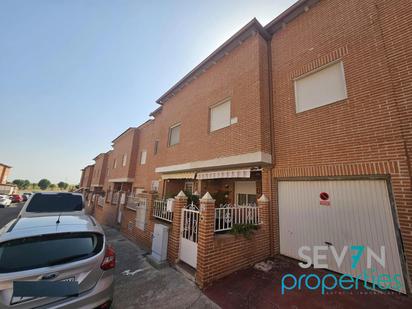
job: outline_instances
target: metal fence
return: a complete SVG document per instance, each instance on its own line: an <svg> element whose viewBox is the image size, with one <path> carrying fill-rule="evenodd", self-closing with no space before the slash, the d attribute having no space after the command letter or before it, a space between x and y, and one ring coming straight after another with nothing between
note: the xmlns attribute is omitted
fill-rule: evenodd
<svg viewBox="0 0 412 309"><path fill-rule="evenodd" d="M138 197L133 196L129 196L127 199L126 208L136 211L136 210L139 205L140 198Z"/></svg>
<svg viewBox="0 0 412 309"><path fill-rule="evenodd" d="M172 211L167 209L167 201L165 200L154 200L153 209L153 216L160 219L170 222L172 222L173 218L173 213Z"/></svg>
<svg viewBox="0 0 412 309"><path fill-rule="evenodd" d="M232 229L233 225L238 224L252 224L256 225L260 224L260 208L255 205L244 206L230 205L222 205L218 208L215 208L215 232L227 231Z"/></svg>

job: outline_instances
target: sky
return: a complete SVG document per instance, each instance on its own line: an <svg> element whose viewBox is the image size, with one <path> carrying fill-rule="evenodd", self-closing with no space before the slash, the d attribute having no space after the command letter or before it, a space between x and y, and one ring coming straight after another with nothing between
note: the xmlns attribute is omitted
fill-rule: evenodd
<svg viewBox="0 0 412 309"><path fill-rule="evenodd" d="M270 1L266 0L150 1L126 0L0 0L0 162L13 167L9 179L27 179L35 183L45 177L55 183L63 181L73 184L79 183L81 168L92 163L96 155L111 149L111 141L130 126L137 126L147 120L151 111L157 108L156 100L167 90L254 17L264 26L295 2L295 0Z"/></svg>

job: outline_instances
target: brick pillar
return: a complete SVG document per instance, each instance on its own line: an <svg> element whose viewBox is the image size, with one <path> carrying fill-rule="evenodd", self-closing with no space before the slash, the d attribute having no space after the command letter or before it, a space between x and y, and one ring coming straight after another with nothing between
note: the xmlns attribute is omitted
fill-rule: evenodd
<svg viewBox="0 0 412 309"><path fill-rule="evenodd" d="M153 213L154 201L157 197L157 193L146 193L145 196L147 202L146 207L146 222L145 231L147 232L149 249L151 249L153 236L154 228L154 220Z"/></svg>
<svg viewBox="0 0 412 309"><path fill-rule="evenodd" d="M264 193L257 201L258 206L260 209L259 208L260 222L262 223L262 227L261 228L266 231L267 231L269 237L269 233L271 230L269 223L270 225L269 206L269 200Z"/></svg>
<svg viewBox="0 0 412 309"><path fill-rule="evenodd" d="M209 262L208 255L213 250L214 244L214 237L215 215L215 201L209 193L207 192L200 200L200 217L199 228L198 247L196 279L196 283L201 287L204 287L210 280L208 272L208 267Z"/></svg>
<svg viewBox="0 0 412 309"><path fill-rule="evenodd" d="M277 208L275 208L276 203L274 203L273 184L271 177L271 172L270 168L263 168L262 171L262 196L265 195L265 197L271 201L267 204L268 214L269 235L270 243L270 248L271 256L274 256L276 253L276 248L278 245L279 240L278 239L279 232L277 216Z"/></svg>
<svg viewBox="0 0 412 309"><path fill-rule="evenodd" d="M169 232L168 249L168 260L170 264L176 264L179 258L180 233L182 209L187 206L187 198L183 191L180 192L175 198L173 210L173 220L171 228Z"/></svg>

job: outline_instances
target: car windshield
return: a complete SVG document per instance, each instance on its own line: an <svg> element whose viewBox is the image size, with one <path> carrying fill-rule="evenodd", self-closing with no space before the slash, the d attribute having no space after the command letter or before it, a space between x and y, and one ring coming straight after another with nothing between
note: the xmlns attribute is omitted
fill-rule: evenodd
<svg viewBox="0 0 412 309"><path fill-rule="evenodd" d="M28 205L26 209L27 212L60 212L81 211L83 208L83 203L81 195L76 195L65 193L59 193L57 194L35 194L30 200Z"/></svg>
<svg viewBox="0 0 412 309"><path fill-rule="evenodd" d="M45 235L8 241L0 244L0 273L5 273L14 272L56 265L72 262L88 258L97 254L103 249L103 235L94 233L66 233L60 234Z"/></svg>

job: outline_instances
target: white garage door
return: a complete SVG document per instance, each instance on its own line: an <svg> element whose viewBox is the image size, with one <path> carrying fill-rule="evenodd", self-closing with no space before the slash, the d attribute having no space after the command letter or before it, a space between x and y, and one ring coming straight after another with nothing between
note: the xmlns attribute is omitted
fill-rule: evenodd
<svg viewBox="0 0 412 309"><path fill-rule="evenodd" d="M299 248L303 246L319 246L330 245L334 246L339 255L344 246L360 245L367 246L379 255L381 246L385 247L386 258L385 269L377 263L373 263L377 274L400 274L404 283L397 241L386 181L382 180L323 180L321 181L279 181L279 212L280 234L280 248L281 254L297 259L301 259L298 254ZM367 265L366 252L355 269L351 269L351 251L347 253L342 265L338 267L330 250L327 250L327 258L328 268L337 272L350 274L354 276L360 275Z"/></svg>

